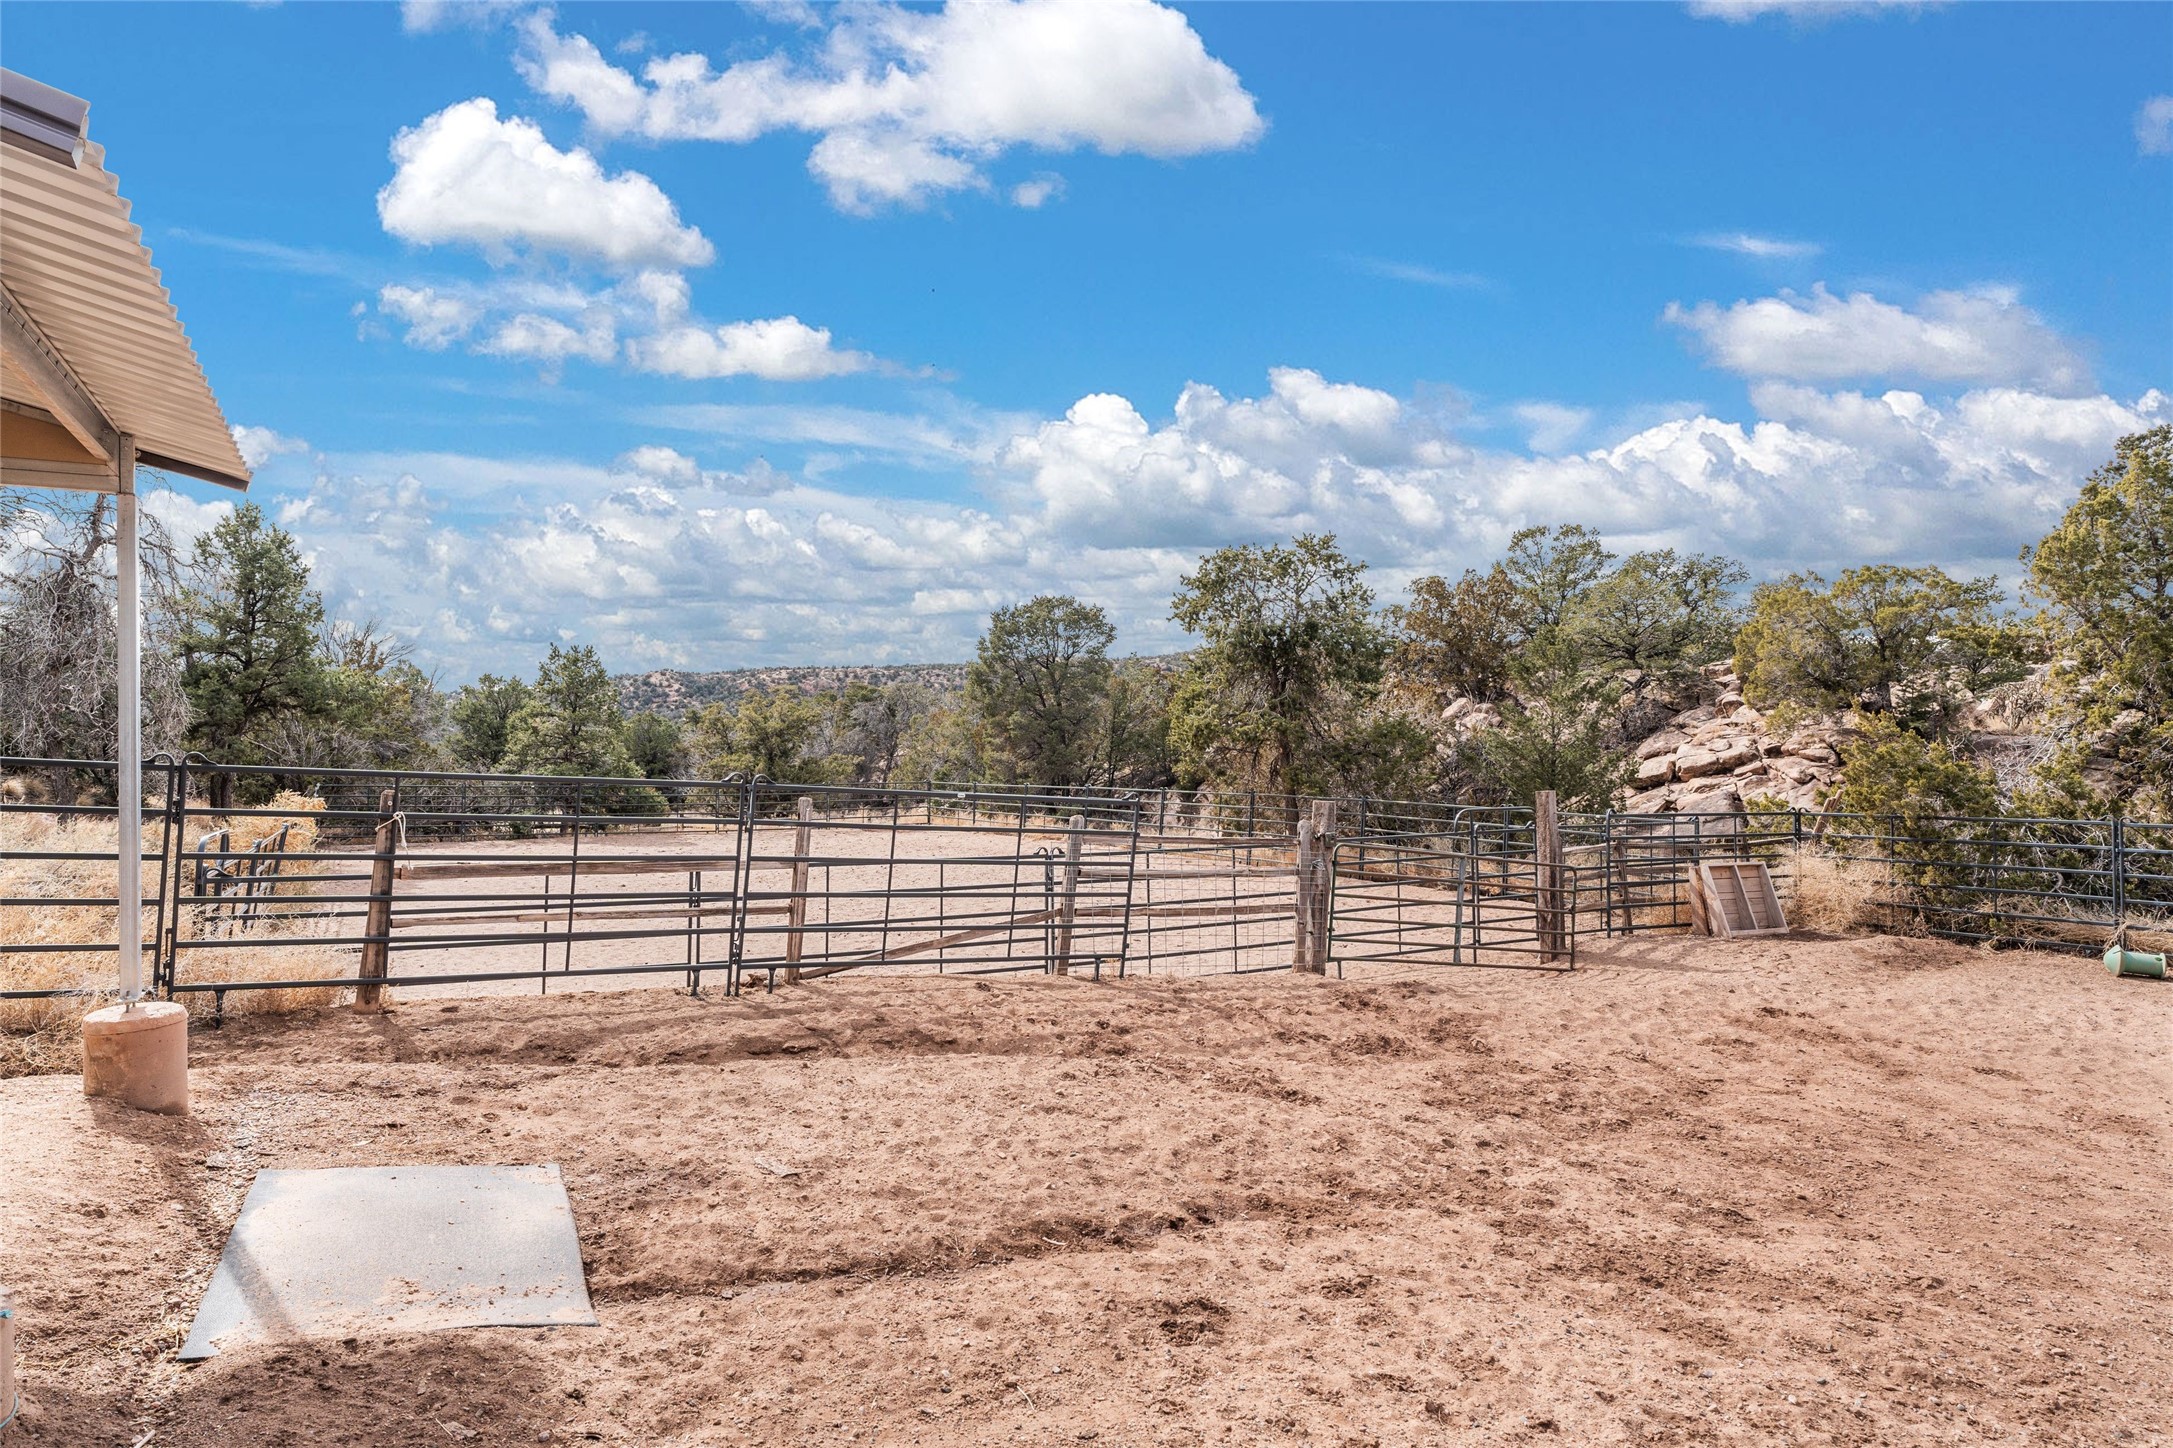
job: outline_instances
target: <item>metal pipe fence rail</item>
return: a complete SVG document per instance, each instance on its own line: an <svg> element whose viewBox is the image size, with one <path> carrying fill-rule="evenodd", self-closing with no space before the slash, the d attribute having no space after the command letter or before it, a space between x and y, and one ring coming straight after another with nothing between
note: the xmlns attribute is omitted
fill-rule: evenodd
<svg viewBox="0 0 2173 1448"><path fill-rule="evenodd" d="M1442 826L1470 809L1453 801L1398 800L1359 796L1317 796L1215 786L1188 789L1174 786L1115 791L1106 786L1043 786L930 779L929 790L972 814L1005 808L1004 801L1024 789L1042 798L1051 795L1112 795L1139 800L1142 829L1150 835L1210 835L1291 841L1315 802L1326 799L1335 804L1345 834L1408 833Z"/></svg>
<svg viewBox="0 0 2173 1448"><path fill-rule="evenodd" d="M768 785L762 782L528 778L487 812L475 810L474 779L406 776L368 796L385 777L358 773L331 781L316 821L319 847L296 853L291 904L266 911L302 930L237 932L203 928L222 903L218 894L172 894L160 985L168 994L345 985L371 1001L384 986L566 981L605 976L679 976L695 991L713 977L735 992L748 972L800 978L924 957L938 969L1066 969L1120 959L1127 875L1114 890L1077 877L1081 859L1131 858L1133 804L1064 800L1074 859L1059 866L1039 808L1016 812L1005 826L977 831L926 822L930 801L913 792ZM229 965L203 969L206 954L307 947L354 960L305 980ZM184 796L181 818L279 815L281 803L220 812ZM263 787L220 792L261 796Z"/></svg>
<svg viewBox="0 0 2173 1448"><path fill-rule="evenodd" d="M1299 870L1295 837L1188 838L1181 835L1159 835L1145 849L1135 873L1128 945L1132 968L1148 973L1247 972L1291 969L1297 944Z"/></svg>
<svg viewBox="0 0 2173 1448"><path fill-rule="evenodd" d="M1136 802L1084 796L1013 795L1007 808L959 820L927 792L754 783L746 788L749 848L734 978L760 974L767 984L902 966L972 974L1020 971L1122 970L1138 839Z"/></svg>
<svg viewBox="0 0 2173 1448"><path fill-rule="evenodd" d="M1463 962L1575 952L1578 939L1688 929L1690 877L1699 859L1763 859L1792 899L1798 867L1849 870L1878 924L1962 938L2094 951L2120 930L2173 937L2173 825L2117 820L1871 818L1804 811L1722 815L1561 814L1558 871L1548 876L1531 810L1177 790L1122 795L944 783L929 791L793 785L745 778L669 781L230 766L162 755L146 764L144 856L154 982L166 995L338 986L370 998L385 985L530 985L619 976L768 984L853 970L1109 969L1185 973L1319 967L1328 959ZM0 774L40 785L0 804L0 999L100 994L116 954L113 765L96 761L0 759Z"/></svg>
<svg viewBox="0 0 2173 1448"><path fill-rule="evenodd" d="M2096 953L2114 936L2144 934L2161 946L2173 943L2173 826L2154 822L1933 816L1881 819L1831 814L1805 814L1800 826L1817 851L1835 864L1855 870L1870 907L1887 917L1937 935L1962 940Z"/></svg>
<svg viewBox="0 0 2173 1448"><path fill-rule="evenodd" d="M1801 839L1790 816L1774 818L1729 814L1636 815L1576 813L1563 816L1564 856L1577 869L1575 898L1571 905L1577 933L1608 938L1655 932L1677 932L1690 929L1693 874L1699 861L1758 859L1767 865L1783 901L1794 899L1796 848Z"/></svg>
<svg viewBox="0 0 2173 1448"><path fill-rule="evenodd" d="M1550 863L1532 850L1529 824L1474 817L1440 831L1342 839L1333 846L1330 960L1339 967L1357 963L1562 969L1574 969L1579 932L1573 923L1585 869Z"/></svg>
<svg viewBox="0 0 2173 1448"><path fill-rule="evenodd" d="M223 891L175 889L167 898L157 957L159 988L169 996L210 993L221 1006L229 991L348 986L369 1002L387 985L531 982L545 990L553 978L689 973L692 980L731 934L741 882L743 802L738 791L706 782L331 771L314 774L308 810L276 796L293 771L183 762L177 879L188 881L231 868L231 851L206 847L235 822L300 820L308 828L309 847L289 852L285 881L238 922ZM666 833L665 847L633 849L618 844L626 835ZM300 949L317 967L305 974L276 968ZM262 801L225 809L206 803L210 797ZM199 821L223 826L219 833L198 835Z"/></svg>
<svg viewBox="0 0 2173 1448"><path fill-rule="evenodd" d="M0 758L0 776L29 786L22 794L0 792L0 966L12 955L19 961L15 972L0 972L0 1000L100 994L101 990L83 979L89 972L109 973L118 957L118 803L83 803L84 798L112 800L117 793L118 768L113 762L47 758ZM149 892L138 903L139 911L155 911L167 892L172 843L167 810L174 795L170 759L161 756L143 764L146 799L162 802L144 811L143 879ZM65 979L65 983L9 984L30 977ZM93 920L89 931L51 926L79 926L86 911Z"/></svg>

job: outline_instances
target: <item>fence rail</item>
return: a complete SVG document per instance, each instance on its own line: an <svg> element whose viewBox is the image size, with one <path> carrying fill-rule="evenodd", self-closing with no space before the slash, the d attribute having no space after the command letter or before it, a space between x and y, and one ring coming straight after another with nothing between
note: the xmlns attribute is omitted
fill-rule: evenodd
<svg viewBox="0 0 2173 1448"><path fill-rule="evenodd" d="M1209 972L1393 963L1568 966L1595 939L1688 928L1690 878L1699 859L1763 859L1790 898L1799 861L1855 872L1855 887L1881 920L1946 936L2095 952L2120 932L2173 932L2173 825L2119 820L1877 818L1803 811L1657 816L1563 813L1552 835L1531 810L1222 790L1093 791L936 781L927 790L789 785L761 779L653 780L232 766L161 756L145 769L145 910L154 982L167 996L334 985L371 999L384 985L530 985L645 974L738 988L868 969ZM33 783L0 807L0 999L96 993L116 951L114 766L98 761L0 759L0 775Z"/></svg>

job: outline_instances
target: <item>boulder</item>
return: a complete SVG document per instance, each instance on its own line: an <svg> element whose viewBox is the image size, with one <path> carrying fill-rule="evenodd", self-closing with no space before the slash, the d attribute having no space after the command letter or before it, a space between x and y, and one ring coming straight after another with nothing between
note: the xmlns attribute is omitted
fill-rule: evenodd
<svg viewBox="0 0 2173 1448"><path fill-rule="evenodd" d="M1663 787L1633 794L1626 799L1624 808L1627 813L1647 814L1668 812L1672 802L1673 792L1672 787Z"/></svg>
<svg viewBox="0 0 2173 1448"><path fill-rule="evenodd" d="M1674 728L1690 730L1711 722L1718 717L1717 711L1709 706L1701 706L1684 712L1674 719Z"/></svg>
<svg viewBox="0 0 2173 1448"><path fill-rule="evenodd" d="M1726 783L1720 787L1678 798L1675 807L1677 812L1686 814L1719 815L1741 814L1743 810L1741 796L1733 783Z"/></svg>
<svg viewBox="0 0 2173 1448"><path fill-rule="evenodd" d="M1666 729L1643 741L1634 752L1637 759L1641 761L1673 753L1688 740L1688 736L1680 730Z"/></svg>
<svg viewBox="0 0 2173 1448"><path fill-rule="evenodd" d="M1632 780L1636 788L1642 789L1665 784L1673 777L1674 767L1672 758L1665 755L1640 760Z"/></svg>
<svg viewBox="0 0 2173 1448"><path fill-rule="evenodd" d="M1746 703L1735 709L1728 717L1731 722L1750 727L1762 726L1764 716L1761 712Z"/></svg>
<svg viewBox="0 0 2173 1448"><path fill-rule="evenodd" d="M1715 751L1694 747L1686 747L1675 755L1673 759L1675 778L1686 781L1721 772L1723 768Z"/></svg>
<svg viewBox="0 0 2173 1448"><path fill-rule="evenodd" d="M1731 771L1759 760L1763 752L1756 738L1738 735L1725 735L1694 745L1676 754L1676 777L1682 780Z"/></svg>
<svg viewBox="0 0 2173 1448"><path fill-rule="evenodd" d="M1800 757L1783 755L1771 760L1771 770L1794 786L1808 784L1821 777L1822 771L1818 765Z"/></svg>

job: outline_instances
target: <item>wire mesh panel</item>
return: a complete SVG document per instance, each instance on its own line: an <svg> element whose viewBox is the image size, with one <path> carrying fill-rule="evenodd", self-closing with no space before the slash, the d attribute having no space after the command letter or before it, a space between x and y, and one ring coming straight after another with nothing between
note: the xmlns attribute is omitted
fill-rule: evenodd
<svg viewBox="0 0 2173 1448"><path fill-rule="evenodd" d="M1225 837L1164 834L1142 851L1133 892L1131 968L1162 974L1228 973L1291 968L1296 938L1298 868L1295 837L1234 835Z"/></svg>

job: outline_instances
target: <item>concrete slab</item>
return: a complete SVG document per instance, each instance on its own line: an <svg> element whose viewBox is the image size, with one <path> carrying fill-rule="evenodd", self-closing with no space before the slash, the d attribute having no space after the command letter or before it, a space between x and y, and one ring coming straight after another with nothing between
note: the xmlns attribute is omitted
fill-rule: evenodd
<svg viewBox="0 0 2173 1448"><path fill-rule="evenodd" d="M421 1166L260 1171L255 1178L179 1357L196 1362L240 1344L479 1326L595 1326L569 1201L557 1165Z"/></svg>

